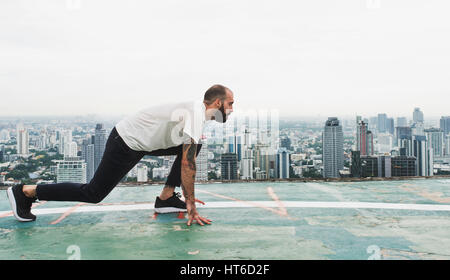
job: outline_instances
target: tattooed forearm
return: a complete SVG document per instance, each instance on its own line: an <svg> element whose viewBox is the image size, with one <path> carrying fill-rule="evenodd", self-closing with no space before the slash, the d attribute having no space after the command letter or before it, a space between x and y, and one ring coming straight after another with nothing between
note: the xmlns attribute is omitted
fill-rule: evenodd
<svg viewBox="0 0 450 280"><path fill-rule="evenodd" d="M183 190L186 200L194 201L195 197L194 192L194 186L196 171L196 161L195 163L196 158L197 146L192 140L190 144L184 144L183 149L181 177L182 182Z"/></svg>

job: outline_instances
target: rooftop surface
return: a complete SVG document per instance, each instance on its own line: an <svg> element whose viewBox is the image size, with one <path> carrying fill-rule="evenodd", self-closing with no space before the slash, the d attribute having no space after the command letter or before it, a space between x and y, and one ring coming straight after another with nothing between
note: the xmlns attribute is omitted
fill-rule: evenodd
<svg viewBox="0 0 450 280"><path fill-rule="evenodd" d="M116 187L106 199L99 204L88 204L73 202L35 202L32 212L38 216L35 222L25 223L17 222L11 213L5 190L0 190L0 259L184 259L261 259L363 259L450 259L450 179L415 179L400 181L335 182L273 182L196 184L196 196L207 204L198 206L200 214L213 220L212 225L202 226L195 224L188 228L186 216L178 213L154 215L153 202L163 186Z"/></svg>

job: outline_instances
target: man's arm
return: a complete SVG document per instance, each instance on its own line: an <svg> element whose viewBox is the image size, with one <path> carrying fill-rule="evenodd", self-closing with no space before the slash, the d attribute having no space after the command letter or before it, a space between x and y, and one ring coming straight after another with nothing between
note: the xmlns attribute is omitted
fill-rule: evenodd
<svg viewBox="0 0 450 280"><path fill-rule="evenodd" d="M200 216L199 215L196 209L195 202L195 198L194 185L196 173L196 163L197 145L192 138L190 144L183 144L183 150L181 164L181 178L183 193L186 199L186 205L189 217L187 225L191 225L192 221L195 220L201 225L205 225L201 222L204 222L210 224L211 221L207 219Z"/></svg>
<svg viewBox="0 0 450 280"><path fill-rule="evenodd" d="M191 138L191 144L183 144L183 150L181 164L181 175L182 187L184 195L186 199L186 202L190 201L194 202L195 196L194 190L194 186L196 171L196 156L197 146Z"/></svg>

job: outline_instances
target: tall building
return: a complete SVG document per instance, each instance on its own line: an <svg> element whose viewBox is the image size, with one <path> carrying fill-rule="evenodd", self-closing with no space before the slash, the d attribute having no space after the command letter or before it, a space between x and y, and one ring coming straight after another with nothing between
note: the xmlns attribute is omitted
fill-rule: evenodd
<svg viewBox="0 0 450 280"><path fill-rule="evenodd" d="M413 123L423 123L424 121L424 115L422 111L421 112L420 108L415 108L413 114Z"/></svg>
<svg viewBox="0 0 450 280"><path fill-rule="evenodd" d="M433 176L433 165L434 161L432 148L429 148L429 145L426 136L413 136L413 142L412 140L413 148L413 156L415 156L417 160L416 168L416 172L417 176Z"/></svg>
<svg viewBox="0 0 450 280"><path fill-rule="evenodd" d="M445 136L445 142L444 155L446 156L450 156L450 134L449 134Z"/></svg>
<svg viewBox="0 0 450 280"><path fill-rule="evenodd" d="M393 136L389 133L380 133L378 136L378 153L385 154L385 153L389 153L392 151L393 147Z"/></svg>
<svg viewBox="0 0 450 280"><path fill-rule="evenodd" d="M445 136L446 135L450 134L450 116L442 116L440 120L440 128L443 132Z"/></svg>
<svg viewBox="0 0 450 280"><path fill-rule="evenodd" d="M246 149L245 149L242 155L242 158L240 162L240 173L241 179L245 180L249 179L253 179L253 163L254 159L253 154L253 150L249 148L248 148Z"/></svg>
<svg viewBox="0 0 450 280"><path fill-rule="evenodd" d="M392 118L387 118L386 123L386 132L392 135L394 135L395 129L394 119Z"/></svg>
<svg viewBox="0 0 450 280"><path fill-rule="evenodd" d="M385 114L378 114L377 124L378 132L381 133L385 133L387 130L387 125L386 127L387 121L387 115Z"/></svg>
<svg viewBox="0 0 450 280"><path fill-rule="evenodd" d="M0 145L0 163L4 162L5 151L5 147L4 145Z"/></svg>
<svg viewBox="0 0 450 280"><path fill-rule="evenodd" d="M65 144L64 153L64 157L71 157L69 158L77 157L78 149L77 143L73 141Z"/></svg>
<svg viewBox="0 0 450 280"><path fill-rule="evenodd" d="M103 156L106 144L107 138L107 134L106 129L103 128L103 124L97 124L96 127L95 131L94 146L94 172L96 171L100 163Z"/></svg>
<svg viewBox="0 0 450 280"><path fill-rule="evenodd" d="M65 129L57 131L58 143L58 152L63 155L65 155L65 149L67 146L67 144L72 142L72 130L68 129Z"/></svg>
<svg viewBox="0 0 450 280"><path fill-rule="evenodd" d="M373 134L368 129L368 125L364 121L360 121L357 126L357 142L356 151L360 151L360 155L364 156L365 155L373 155L374 151L373 146L374 148L373 139Z"/></svg>
<svg viewBox="0 0 450 280"><path fill-rule="evenodd" d="M419 136L425 136L425 132L424 123L422 122L419 122L412 124L411 128L412 132L412 135Z"/></svg>
<svg viewBox="0 0 450 280"><path fill-rule="evenodd" d="M148 180L148 167L146 165L142 164L138 164L137 167L137 182L147 182Z"/></svg>
<svg viewBox="0 0 450 280"><path fill-rule="evenodd" d="M234 180L238 179L238 170L237 166L238 162L237 159L237 155L233 153L225 153L221 155L221 176L222 180Z"/></svg>
<svg viewBox="0 0 450 280"><path fill-rule="evenodd" d="M407 118L405 117L398 117L396 121L396 127L407 127L408 125Z"/></svg>
<svg viewBox="0 0 450 280"><path fill-rule="evenodd" d="M94 175L94 145L90 137L87 139L83 140L81 148L81 159L85 161L86 165L86 174L87 182L91 181Z"/></svg>
<svg viewBox="0 0 450 280"><path fill-rule="evenodd" d="M277 174L278 170L276 156L277 158L277 153L272 147L267 144L256 144L255 147L255 163L254 161L255 168L259 168L260 174L265 174L267 178L277 178Z"/></svg>
<svg viewBox="0 0 450 280"><path fill-rule="evenodd" d="M39 135L38 135L36 139L35 146L36 150L42 151L47 149L49 145L49 138L46 131L45 130L41 130Z"/></svg>
<svg viewBox="0 0 450 280"><path fill-rule="evenodd" d="M289 137L284 137L280 139L280 147L282 148L286 148L287 150L291 150L291 141Z"/></svg>
<svg viewBox="0 0 450 280"><path fill-rule="evenodd" d="M28 155L29 153L29 135L28 131L24 126L22 123L19 123L16 128L17 134L17 154L22 155Z"/></svg>
<svg viewBox="0 0 450 280"><path fill-rule="evenodd" d="M430 129L425 129L425 133L430 147L433 149L433 153L434 157L443 157L444 155L444 146L445 142L444 141L444 132L441 130L436 128L432 128Z"/></svg>
<svg viewBox="0 0 450 280"><path fill-rule="evenodd" d="M242 139L243 140L240 150L241 148L241 157L239 169L240 177L245 180L248 179L253 179L254 155L252 147L250 131L246 127Z"/></svg>
<svg viewBox="0 0 450 280"><path fill-rule="evenodd" d="M86 163L78 157L73 158L66 158L63 160L57 162L56 172L57 176L57 183L68 182L85 184L87 182L86 177Z"/></svg>
<svg viewBox="0 0 450 280"><path fill-rule="evenodd" d="M323 178L336 178L340 177L339 171L344 169L344 159L343 136L343 130L340 124L338 119L334 117L329 117L325 124L324 131L322 135L323 155Z"/></svg>
<svg viewBox="0 0 450 280"><path fill-rule="evenodd" d="M412 138L412 131L411 127L405 126L406 127L397 126L396 129L394 141L394 145L396 146L400 146L400 143L402 139L407 139L411 140Z"/></svg>
<svg viewBox="0 0 450 280"><path fill-rule="evenodd" d="M361 152L359 151L351 151L351 166L350 168L351 176L356 178L360 178L361 176Z"/></svg>
<svg viewBox="0 0 450 280"><path fill-rule="evenodd" d="M289 178L290 162L290 155L289 151L285 148L280 148L277 154L278 177L279 178L284 179Z"/></svg>
<svg viewBox="0 0 450 280"><path fill-rule="evenodd" d="M378 168L378 177L391 177L392 172L391 171L391 161L392 159L390 155L380 155L382 156L378 156L378 162L377 160Z"/></svg>
<svg viewBox="0 0 450 280"><path fill-rule="evenodd" d="M203 143L199 153L196 158L196 176L195 180L198 181L208 181L208 154L207 143Z"/></svg>

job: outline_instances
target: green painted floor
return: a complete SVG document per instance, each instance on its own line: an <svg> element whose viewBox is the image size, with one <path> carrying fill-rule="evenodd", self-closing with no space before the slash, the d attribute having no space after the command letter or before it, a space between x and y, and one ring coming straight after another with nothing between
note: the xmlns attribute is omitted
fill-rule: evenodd
<svg viewBox="0 0 450 280"><path fill-rule="evenodd" d="M23 224L9 215L10 207L4 190L0 190L0 259L184 259L271 259L450 259L450 210L440 209L450 204L450 179L421 179L405 181L305 183L278 182L227 184L197 184L197 197L207 203L199 208L199 213L213 220L213 224L202 227L198 225L186 226L186 219L176 214L162 214L155 217L151 207L162 186L117 187L100 205L83 205L73 208L78 202L47 202L35 207L32 212L39 212L37 221ZM340 203L363 202L377 207L346 208L340 206L331 207L335 201ZM330 203L330 207L304 207L311 202ZM415 205L426 205L433 210L410 210ZM405 205L406 209L394 209L398 206Z"/></svg>

